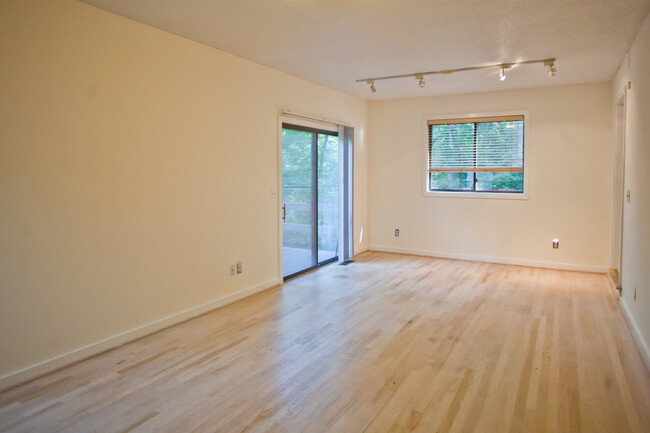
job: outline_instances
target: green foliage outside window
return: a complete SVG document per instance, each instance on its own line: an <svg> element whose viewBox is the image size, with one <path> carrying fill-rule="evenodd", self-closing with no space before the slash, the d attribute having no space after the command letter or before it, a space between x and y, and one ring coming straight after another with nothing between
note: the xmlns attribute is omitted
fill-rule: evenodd
<svg viewBox="0 0 650 433"><path fill-rule="evenodd" d="M286 212L286 223L293 224L312 224L311 212L309 208L312 198L312 132L289 129L282 129L283 203L302 204L301 209L294 209ZM338 150L338 137L326 134L317 134L317 164L318 182L317 186L319 207L318 218L318 226L336 227L338 223L338 175L339 171ZM311 242L311 233L284 231L284 245L299 248L310 248ZM329 236L319 236L319 249L329 251L336 251L338 236Z"/></svg>

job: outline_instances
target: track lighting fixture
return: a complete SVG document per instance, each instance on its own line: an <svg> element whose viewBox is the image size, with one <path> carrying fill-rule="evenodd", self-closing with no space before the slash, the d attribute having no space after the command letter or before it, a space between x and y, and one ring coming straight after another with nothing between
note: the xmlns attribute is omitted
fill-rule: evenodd
<svg viewBox="0 0 650 433"><path fill-rule="evenodd" d="M549 68L548 72L548 76L552 78L553 77L555 76L557 71L556 70L554 63L554 60L548 60L550 61L545 61L544 64L546 66Z"/></svg>
<svg viewBox="0 0 650 433"><path fill-rule="evenodd" d="M500 71L499 78L502 82L503 81L507 78L506 75L506 69L508 69L513 65L509 64L502 64L500 67Z"/></svg>
<svg viewBox="0 0 650 433"><path fill-rule="evenodd" d="M542 63L549 68L548 73L549 77L553 77L556 75L555 58L550 58L548 59L543 59L522 61L507 63L494 64L451 69L415 73L411 74L406 74L360 79L355 81L360 82L365 82L370 86L370 90L375 94L376 90L374 84L376 80L383 80L410 77L415 77L420 87L423 88L427 85L424 78L425 75L444 74L451 74L457 72L461 72L498 67L500 70L499 77L501 81L506 80L506 70L516 65L530 64L537 63Z"/></svg>

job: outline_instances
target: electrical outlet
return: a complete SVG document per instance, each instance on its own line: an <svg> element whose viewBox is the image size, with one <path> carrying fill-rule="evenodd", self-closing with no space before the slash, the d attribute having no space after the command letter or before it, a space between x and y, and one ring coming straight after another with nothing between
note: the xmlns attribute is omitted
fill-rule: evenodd
<svg viewBox="0 0 650 433"><path fill-rule="evenodd" d="M395 237L399 237L400 236L400 232L399 229L395 229Z"/></svg>
<svg viewBox="0 0 650 433"><path fill-rule="evenodd" d="M242 272L242 261L238 261L237 264L237 274L241 274Z"/></svg>
<svg viewBox="0 0 650 433"><path fill-rule="evenodd" d="M235 276L235 265L230 265L230 276Z"/></svg>
<svg viewBox="0 0 650 433"><path fill-rule="evenodd" d="M557 239L553 239L553 248L555 249L559 249L559 240Z"/></svg>

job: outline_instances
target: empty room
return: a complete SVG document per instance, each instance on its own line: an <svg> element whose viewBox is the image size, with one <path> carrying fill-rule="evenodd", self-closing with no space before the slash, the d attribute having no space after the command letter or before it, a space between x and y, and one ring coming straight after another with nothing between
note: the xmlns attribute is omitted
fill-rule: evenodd
<svg viewBox="0 0 650 433"><path fill-rule="evenodd" d="M0 0L0 432L348 432L603 433L650 432L650 0L467 0Z"/></svg>

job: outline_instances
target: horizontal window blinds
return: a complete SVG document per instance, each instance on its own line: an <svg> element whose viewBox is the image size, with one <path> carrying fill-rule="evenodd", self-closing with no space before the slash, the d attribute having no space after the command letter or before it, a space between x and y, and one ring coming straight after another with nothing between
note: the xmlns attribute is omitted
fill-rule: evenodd
<svg viewBox="0 0 650 433"><path fill-rule="evenodd" d="M429 136L429 172L523 172L524 132L524 116L518 116L509 116L437 120L428 120Z"/></svg>

